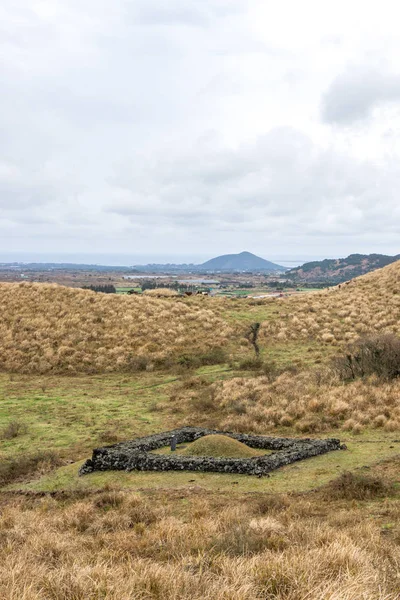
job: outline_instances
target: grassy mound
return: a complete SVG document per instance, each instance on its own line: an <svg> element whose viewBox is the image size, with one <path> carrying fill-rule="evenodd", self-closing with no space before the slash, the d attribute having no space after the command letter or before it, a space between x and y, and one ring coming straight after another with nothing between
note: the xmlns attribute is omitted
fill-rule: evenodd
<svg viewBox="0 0 400 600"><path fill-rule="evenodd" d="M213 313L199 305L187 305L172 298L156 298L149 296L134 296L96 293L88 290L74 289L55 285L22 283L18 284L0 284L0 366L2 370L23 373L93 373L119 371L143 370L179 360L189 347L193 356L205 357L207 364L211 364L216 350L220 349L232 333L232 329Z"/></svg>
<svg viewBox="0 0 400 600"><path fill-rule="evenodd" d="M400 276L400 260L388 266L325 291L309 294L300 294L296 297L285 298L279 301L274 300L278 313L274 318L263 322L260 330L259 341L261 345L273 337L279 342L285 342L293 340L316 341L324 345L338 346L353 341L363 334L380 333L400 335L400 296L399 292ZM272 302L268 298L265 303Z"/></svg>
<svg viewBox="0 0 400 600"><path fill-rule="evenodd" d="M211 457L242 458L249 458L265 454L265 451L261 451L251 448L240 442L224 435L213 435L205 436L195 441L182 450L181 454L188 456L207 456Z"/></svg>

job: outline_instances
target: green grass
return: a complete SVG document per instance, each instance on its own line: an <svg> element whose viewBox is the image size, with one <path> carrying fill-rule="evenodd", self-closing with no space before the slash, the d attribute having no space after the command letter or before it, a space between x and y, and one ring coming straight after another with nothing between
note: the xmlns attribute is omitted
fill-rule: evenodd
<svg viewBox="0 0 400 600"><path fill-rule="evenodd" d="M27 433L10 440L0 440L0 457L4 458L17 456L24 453L47 449L56 451L65 457L76 459L81 457L96 444L104 438L124 439L163 429L156 408L157 402L166 400L169 384L177 380L173 375L155 375L146 373L125 377L121 375L68 377L0 376L0 431L11 421L18 420L27 425Z"/></svg>
<svg viewBox="0 0 400 600"><path fill-rule="evenodd" d="M334 355L338 351L335 347L328 345L324 345L319 342L306 340L298 340L294 341L288 341L280 343L273 343L267 346L261 345L261 359L274 361L277 365L282 367L291 365L305 367L314 366L325 361Z"/></svg>
<svg viewBox="0 0 400 600"><path fill-rule="evenodd" d="M348 446L348 450L333 452L293 464L271 473L269 478L265 477L260 479L253 476L210 473L182 472L132 472L128 473L121 471L99 472L81 477L77 474L82 461L61 468L35 481L24 484L14 484L5 489L20 490L45 491L50 492L62 490L97 490L108 486L126 489L185 488L196 486L212 491L264 492L275 493L298 491L309 491L327 483L344 471L369 468L382 461L399 456L400 450L400 443L393 441L397 434L382 434L382 432L367 432L361 436L341 436Z"/></svg>
<svg viewBox="0 0 400 600"><path fill-rule="evenodd" d="M172 428L176 423L170 423L167 417L157 409L158 404L167 402L173 384L196 373L209 381L229 378L239 374L227 366L214 365L183 373L144 372L127 375L109 374L100 376L88 375L68 377L54 376L0 375L0 435L10 422L17 421L26 425L26 431L12 439L0 439L0 460L15 458L19 455L46 450L57 452L61 457L76 460L84 457L97 445L103 445Z"/></svg>
<svg viewBox="0 0 400 600"><path fill-rule="evenodd" d="M141 292L142 291L141 287L129 286L124 287L120 286L116 286L116 290L117 294L126 294L129 292L127 291L133 290L137 292Z"/></svg>
<svg viewBox="0 0 400 600"><path fill-rule="evenodd" d="M211 382L238 376L253 376L252 372L235 370L225 365L214 365L183 373L137 373L130 375L77 376L71 377L8 375L0 375L0 432L12 421L18 421L27 425L16 438L0 440L0 460L9 460L43 451L54 451L64 459L79 461L91 456L92 448L172 428L178 425L174 413L167 415L157 406L166 402L176 382L196 374ZM356 436L336 431L330 434L348 442L349 451L335 452L286 467L261 479L240 475L185 473L131 473L119 472L97 473L81 478L77 477L78 461L30 483L15 483L13 489L51 490L100 488L106 484L137 488L178 487L194 485L213 490L266 491L308 490L328 482L344 470L367 467L400 453L400 444L394 441L399 435L375 430ZM295 360L301 350L297 345L286 344L281 350L283 360ZM275 359L279 360L278 347L275 347ZM292 433L285 428L285 437Z"/></svg>

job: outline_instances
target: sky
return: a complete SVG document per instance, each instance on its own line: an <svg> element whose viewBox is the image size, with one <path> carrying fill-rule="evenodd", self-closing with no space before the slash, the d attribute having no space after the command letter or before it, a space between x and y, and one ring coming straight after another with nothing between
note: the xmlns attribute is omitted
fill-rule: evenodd
<svg viewBox="0 0 400 600"><path fill-rule="evenodd" d="M354 252L400 254L400 38L398 34L400 7L396 1L351 0L330 2L310 0L100 0L0 0L0 260L27 259L97 258L105 263L202 261L219 254L250 251L269 259L340 257Z"/></svg>

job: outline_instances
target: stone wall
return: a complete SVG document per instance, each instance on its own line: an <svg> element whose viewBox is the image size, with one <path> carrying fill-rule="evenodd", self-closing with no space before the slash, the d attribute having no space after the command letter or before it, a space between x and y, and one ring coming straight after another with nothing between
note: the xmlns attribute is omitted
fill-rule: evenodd
<svg viewBox="0 0 400 600"><path fill-rule="evenodd" d="M343 448L338 439L295 439L239 434L195 427L186 427L166 432L152 435L94 450L92 458L86 461L80 470L80 476L95 471L116 470L165 471L172 470L179 471L183 470L190 471L237 473L262 476L282 466L308 458ZM192 442L204 435L221 434L235 439L253 448L272 450L272 454L250 458L223 458L183 456L174 454L166 455L154 454L150 451L163 447L169 446L174 435L178 444Z"/></svg>

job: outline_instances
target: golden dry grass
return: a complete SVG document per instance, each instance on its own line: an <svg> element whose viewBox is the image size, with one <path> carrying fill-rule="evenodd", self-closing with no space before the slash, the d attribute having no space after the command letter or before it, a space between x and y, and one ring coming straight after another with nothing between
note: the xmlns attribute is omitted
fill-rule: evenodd
<svg viewBox="0 0 400 600"><path fill-rule="evenodd" d="M250 357L254 350L246 336L251 322L261 322L259 341L263 356L272 348L294 343L301 354L306 356L307 345L321 344L321 357L326 349L352 341L364 333L400 333L400 261L331 290L282 299L266 300L235 300L202 297L185 300L175 297L171 291L153 290L146 296L122 296L102 294L50 284L0 284L0 369L24 373L56 373L95 372L151 369L181 361L187 366L191 364L193 356L227 346L234 357ZM214 359L221 362L221 354Z"/></svg>
<svg viewBox="0 0 400 600"><path fill-rule="evenodd" d="M273 319L263 322L259 338L262 342L312 339L328 345L337 345L352 341L362 334L371 333L400 333L400 260L388 266L326 291L295 296L285 299L263 302L275 302L279 308L278 315Z"/></svg>
<svg viewBox="0 0 400 600"><path fill-rule="evenodd" d="M0 369L25 373L47 373L102 372L154 367L158 363L172 361L185 352L199 353L222 346L232 332L231 328L204 305L188 305L172 300L147 297L110 295L52 285L23 283L19 284L0 284Z"/></svg>
<svg viewBox="0 0 400 600"><path fill-rule="evenodd" d="M268 431L272 432L286 428L301 433L323 432L338 429L345 431L361 432L365 428L382 429L389 432L400 430L400 379L382 383L375 377L346 384L341 383L336 375L327 368L322 371L304 371L294 375L289 372L283 373L272 381L267 377L238 377L210 384L198 378L178 383L164 409L171 411L179 422L197 423L225 430L261 433Z"/></svg>
<svg viewBox="0 0 400 600"><path fill-rule="evenodd" d="M310 497L209 495L198 492L147 495L110 490L102 493L73 500L50 498L11 498L2 510L0 520L0 597L5 600L211 600L398 600L400 552L398 523L400 515L399 501L394 498L376 507Z"/></svg>
<svg viewBox="0 0 400 600"><path fill-rule="evenodd" d="M144 291L143 294L148 296L161 297L175 297L179 296L178 292L174 290L167 288L156 288L154 289L149 289Z"/></svg>

